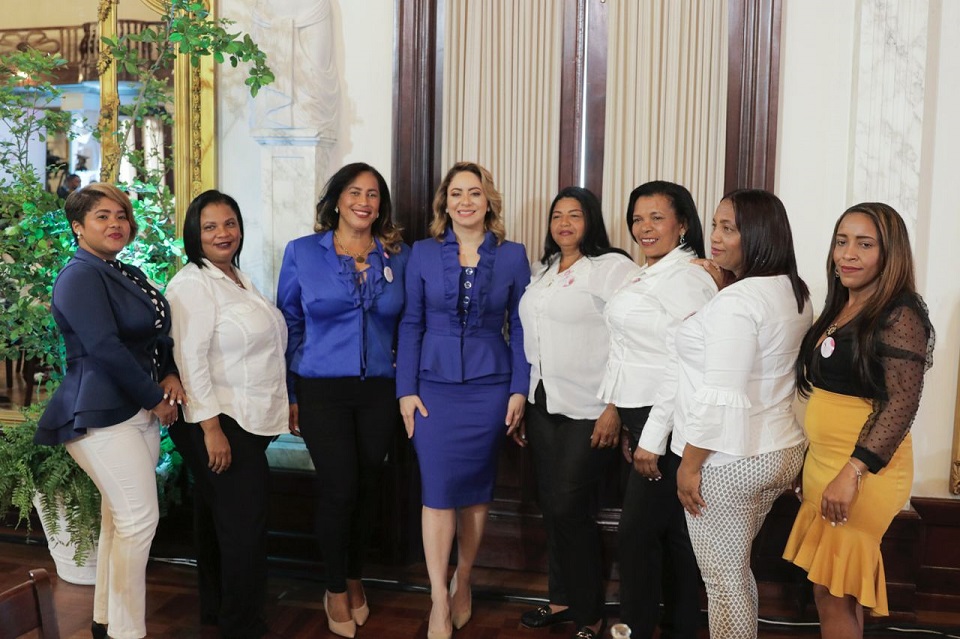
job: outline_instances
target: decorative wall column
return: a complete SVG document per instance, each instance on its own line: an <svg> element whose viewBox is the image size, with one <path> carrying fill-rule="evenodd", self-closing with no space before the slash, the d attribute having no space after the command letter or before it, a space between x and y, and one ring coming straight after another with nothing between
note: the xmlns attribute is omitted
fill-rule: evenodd
<svg viewBox="0 0 960 639"><path fill-rule="evenodd" d="M335 137L315 129L287 128L251 129L251 134L260 146L261 188L262 207L267 214L262 221L262 240L265 253L261 273L265 281L276 283L284 249L288 241L313 232L317 197L327 176L330 151L336 142Z"/></svg>
<svg viewBox="0 0 960 639"><path fill-rule="evenodd" d="M921 187L922 128L924 111L930 0L861 0L859 8L858 41L855 49L854 90L851 129L854 135L850 163L851 174L849 202L880 201L890 204L902 215L912 235L916 229Z"/></svg>
<svg viewBox="0 0 960 639"><path fill-rule="evenodd" d="M335 144L339 121L340 88L334 43L333 16L329 0L306 3L299 0L254 0L251 14L252 34L265 53L276 80L250 101L250 133L260 146L262 222L264 252L261 277L270 282L276 281L284 249L288 241L313 231L315 203L327 177L330 151Z"/></svg>

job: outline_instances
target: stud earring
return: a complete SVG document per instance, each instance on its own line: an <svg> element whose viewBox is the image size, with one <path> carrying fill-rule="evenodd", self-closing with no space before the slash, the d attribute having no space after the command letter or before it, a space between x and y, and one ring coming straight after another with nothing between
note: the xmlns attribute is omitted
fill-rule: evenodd
<svg viewBox="0 0 960 639"><path fill-rule="evenodd" d="M335 214L338 215L339 215L339 207L337 206L335 206Z"/></svg>

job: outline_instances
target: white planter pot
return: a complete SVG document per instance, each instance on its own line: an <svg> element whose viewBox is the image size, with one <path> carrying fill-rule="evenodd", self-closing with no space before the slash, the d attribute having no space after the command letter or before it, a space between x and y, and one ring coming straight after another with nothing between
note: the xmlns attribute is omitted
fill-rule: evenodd
<svg viewBox="0 0 960 639"><path fill-rule="evenodd" d="M59 531L56 535L51 536L44 521L41 499L36 495L33 500L34 505L40 515L49 550L54 560L59 578L70 583L80 585L94 585L96 581L97 563L97 550L95 546L86 559L84 565L79 565L74 561L75 545L70 542L62 509L58 513L59 523L58 527Z"/></svg>

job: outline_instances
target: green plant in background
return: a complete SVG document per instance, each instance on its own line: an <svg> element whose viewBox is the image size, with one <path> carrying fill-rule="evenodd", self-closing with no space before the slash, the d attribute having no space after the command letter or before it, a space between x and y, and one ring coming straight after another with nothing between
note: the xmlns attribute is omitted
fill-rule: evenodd
<svg viewBox="0 0 960 639"><path fill-rule="evenodd" d="M56 69L66 63L62 58L27 49L0 56L0 123L4 132L0 139L0 336L0 357L14 359L22 352L42 365L59 369L63 355L57 330L48 310L50 291L54 277L72 253L72 240L65 220L58 212L63 202L48 190L39 167L32 166L29 154L29 142L51 135L70 133L70 114L45 108L52 100L59 98L61 92L50 83Z"/></svg>
<svg viewBox="0 0 960 639"><path fill-rule="evenodd" d="M37 361L51 373L46 390L52 393L64 368L64 348L50 311L53 281L77 248L62 210L63 201L49 191L27 156L28 142L61 133L69 134L71 113L44 108L62 95L49 81L53 70L66 63L62 58L30 50L0 55L0 119L10 135L0 140L0 356L11 358L21 355ZM131 183L118 185L130 194L140 231L137 238L119 257L137 266L162 289L182 263L182 241L176 237L173 197L168 178L173 155L169 148L155 147L148 153L133 147L129 127L145 127L152 117L162 125L173 122L166 105L171 102L168 82L177 52L187 54L195 67L203 56L212 56L216 63L251 64L246 82L252 95L274 80L264 54L248 35L228 32L229 20L212 20L202 3L170 0L162 27L106 41L119 68L137 76L141 89L134 103L120 109L128 124L118 133L122 156L133 168L137 177ZM99 492L62 447L34 446L32 439L44 402L24 410L25 423L0 427L0 516L12 507L18 515L18 525L29 520L34 493L39 493L44 506L62 504L78 561L92 550L99 526ZM162 428L161 454L156 469L161 512L181 500L178 478L183 460ZM149 61L140 56L144 44L156 48L157 55ZM57 509L47 507L44 519L55 516ZM57 521L44 521L54 531Z"/></svg>
<svg viewBox="0 0 960 639"><path fill-rule="evenodd" d="M43 507L44 526L54 535L59 529L58 506L63 508L68 532L75 545L75 559L81 566L93 549L99 533L100 519L100 495L89 476L79 468L63 446L38 446L32 442L37 420L42 413L43 405L36 405L24 410L25 421L20 424L4 426L0 433L0 513L15 512L18 526L24 522L29 530L34 496L38 494Z"/></svg>

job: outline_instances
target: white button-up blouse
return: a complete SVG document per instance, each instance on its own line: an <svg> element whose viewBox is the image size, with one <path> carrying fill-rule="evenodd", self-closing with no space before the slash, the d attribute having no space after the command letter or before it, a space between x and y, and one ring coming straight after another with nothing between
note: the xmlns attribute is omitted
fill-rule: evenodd
<svg viewBox="0 0 960 639"><path fill-rule="evenodd" d="M670 415L673 419L672 451L681 456L687 442L712 452L705 465L721 465L741 458L793 447L805 439L792 407L795 391L794 366L802 338L812 323L811 307L808 302L800 313L789 278L782 276L752 277L734 283L722 290L697 313L682 323L675 337L676 363L668 369L638 444L646 450L662 453L670 428Z"/></svg>
<svg viewBox="0 0 960 639"><path fill-rule="evenodd" d="M618 253L610 253L595 257L583 257L563 272L559 272L559 255L548 265L536 270L520 302L519 310L524 332L524 350L531 367L530 395L542 380L547 400L547 411L574 419L597 419L607 405L595 396L605 371L609 342L609 337L603 315L605 305L617 290L637 275L639 268L630 258Z"/></svg>
<svg viewBox="0 0 960 639"><path fill-rule="evenodd" d="M624 408L652 406L670 358L668 351L672 346L675 332L684 319L701 309L718 291L712 277L700 266L690 263L697 256L691 249L679 246L653 264L641 266L638 275L612 297L605 307L604 316L610 337L606 371L598 393L599 400Z"/></svg>
<svg viewBox="0 0 960 639"><path fill-rule="evenodd" d="M237 271L244 288L238 286L216 267L206 261L207 266L202 269L193 264L186 265L169 283L165 295L171 306L172 331L175 358L188 401L183 407L186 421L196 423L223 413L235 419L244 430L257 435L271 436L288 432L285 349L287 338L286 325L279 310L260 294L246 275Z"/></svg>

